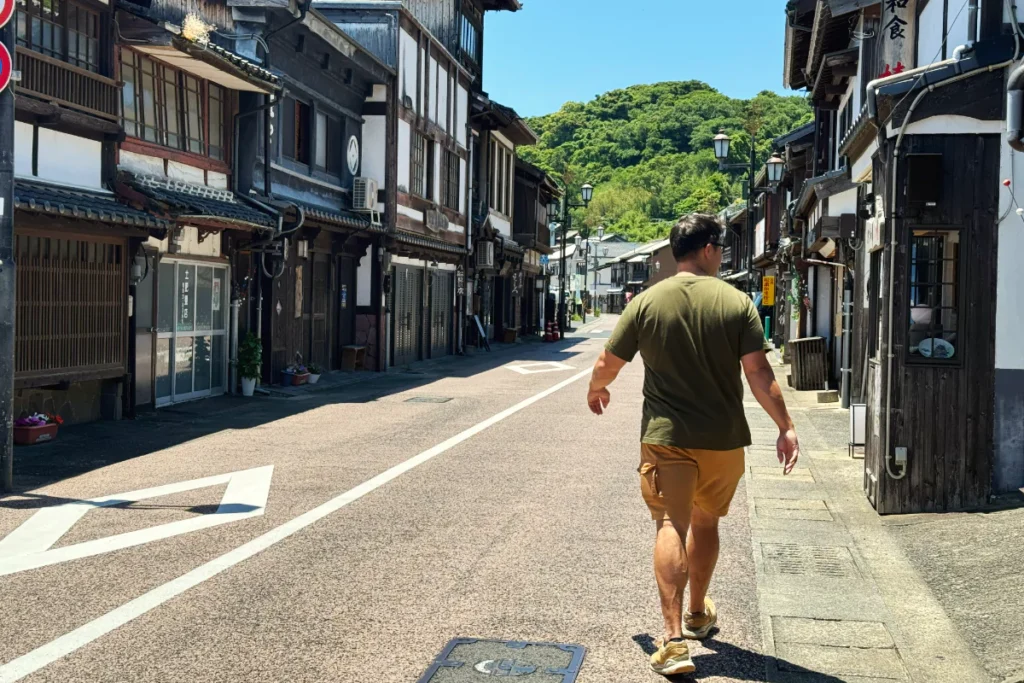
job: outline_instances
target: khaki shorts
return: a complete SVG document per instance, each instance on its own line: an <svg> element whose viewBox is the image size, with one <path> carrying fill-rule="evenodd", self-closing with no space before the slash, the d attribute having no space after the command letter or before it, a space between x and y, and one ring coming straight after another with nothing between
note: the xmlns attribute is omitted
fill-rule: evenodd
<svg viewBox="0 0 1024 683"><path fill-rule="evenodd" d="M654 520L689 519L693 505L714 516L723 517L727 515L733 496L745 470L744 449L721 451L698 449L686 449L650 444L641 444L641 464L639 468L642 493Z"/></svg>

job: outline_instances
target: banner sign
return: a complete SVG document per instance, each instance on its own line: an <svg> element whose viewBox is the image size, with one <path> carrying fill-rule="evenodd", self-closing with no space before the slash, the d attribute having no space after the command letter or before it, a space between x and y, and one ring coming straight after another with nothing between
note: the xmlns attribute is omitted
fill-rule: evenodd
<svg viewBox="0 0 1024 683"><path fill-rule="evenodd" d="M775 306L776 280L776 276L764 276L762 279L762 292L763 296L762 301L762 306Z"/></svg>

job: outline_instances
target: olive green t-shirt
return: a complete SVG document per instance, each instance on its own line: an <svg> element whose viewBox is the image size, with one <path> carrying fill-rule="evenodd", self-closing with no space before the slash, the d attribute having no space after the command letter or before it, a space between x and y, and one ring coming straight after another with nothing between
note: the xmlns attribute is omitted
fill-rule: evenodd
<svg viewBox="0 0 1024 683"><path fill-rule="evenodd" d="M743 408L740 358L747 354L768 348L758 313L750 298L717 278L679 275L663 281L637 296L626 308L606 346L609 352L626 361L632 361L639 350L645 367L642 443L714 450L730 450L750 445L751 439Z"/></svg>

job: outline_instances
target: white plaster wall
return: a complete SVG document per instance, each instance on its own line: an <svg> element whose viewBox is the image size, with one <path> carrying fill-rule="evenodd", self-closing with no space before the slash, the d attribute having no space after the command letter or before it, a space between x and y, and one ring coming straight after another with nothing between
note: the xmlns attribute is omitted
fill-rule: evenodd
<svg viewBox="0 0 1024 683"><path fill-rule="evenodd" d="M37 132L38 146L37 169L39 178L66 184L92 188L102 188L102 143L40 127Z"/></svg>
<svg viewBox="0 0 1024 683"><path fill-rule="evenodd" d="M378 183L380 189L385 189L386 151L386 116L365 116L362 131L362 151L361 176L375 179Z"/></svg>
<svg viewBox="0 0 1024 683"><path fill-rule="evenodd" d="M167 177L171 179L198 185L205 185L205 174L203 170L174 161L167 161Z"/></svg>
<svg viewBox="0 0 1024 683"><path fill-rule="evenodd" d="M460 163L459 208L459 212L464 215L467 213L466 206L466 179L467 163L465 159L460 159Z"/></svg>
<svg viewBox="0 0 1024 683"><path fill-rule="evenodd" d="M224 190L228 190L228 176L225 174L211 171L207 171L207 184L211 187Z"/></svg>
<svg viewBox="0 0 1024 683"><path fill-rule="evenodd" d="M434 187L432 196L437 200L440 201L441 161L442 159L441 146L430 139L427 144L434 146L434 157L433 162L434 168L433 183Z"/></svg>
<svg viewBox="0 0 1024 683"><path fill-rule="evenodd" d="M399 256L392 256L392 265L402 265L422 268L427 266L427 262L423 260Z"/></svg>
<svg viewBox="0 0 1024 683"><path fill-rule="evenodd" d="M765 237L765 231L766 223L764 218L756 224L755 229L754 258L756 258L764 253L765 247L764 243Z"/></svg>
<svg viewBox="0 0 1024 683"><path fill-rule="evenodd" d="M372 91L371 96L367 98L367 102L387 102L387 86L383 84L374 84L372 87Z"/></svg>
<svg viewBox="0 0 1024 683"><path fill-rule="evenodd" d="M1024 298L1020 296L1024 289L1024 268L1020 267L1019 256L1024 250L1024 219L1016 214L1011 190L1018 204L1024 205L1024 154L1012 150L1004 141L1001 156L1000 178L1012 180L1010 191L1001 186L999 190L999 216L1007 215L999 224L998 248L995 339L996 360L995 367L1001 369L1024 370Z"/></svg>
<svg viewBox="0 0 1024 683"><path fill-rule="evenodd" d="M465 147L467 146L466 128L468 119L468 93L466 89L458 84L457 89L456 122L455 135L458 143Z"/></svg>
<svg viewBox="0 0 1024 683"><path fill-rule="evenodd" d="M371 306L372 284L372 273L373 269L372 258L372 248L368 245L365 252L359 259L357 268L356 289L356 306Z"/></svg>
<svg viewBox="0 0 1024 683"><path fill-rule="evenodd" d="M162 176L165 174L164 169L164 161L156 157L138 154L121 149L119 157L119 168L125 170L135 173Z"/></svg>
<svg viewBox="0 0 1024 683"><path fill-rule="evenodd" d="M511 237L511 226L510 222L499 214L491 210L490 215L490 223L500 234Z"/></svg>
<svg viewBox="0 0 1024 683"><path fill-rule="evenodd" d="M952 0L949 3L946 45L947 45L947 56L952 57L955 48L966 43L968 39L968 12L965 5L960 12L960 7ZM921 57L925 60L930 59L931 55ZM979 20L981 12L978 12ZM959 10L959 16L956 15Z"/></svg>
<svg viewBox="0 0 1024 683"><path fill-rule="evenodd" d="M417 100L417 112L424 116L427 115L425 102L427 90L426 89L428 64L426 51L422 49L418 49L419 60L417 69L420 76L421 82L425 86L419 91L420 99Z"/></svg>
<svg viewBox="0 0 1024 683"><path fill-rule="evenodd" d="M959 115L939 115L912 122L907 128L907 134L922 135L977 134L1001 134L1005 126L1003 120L995 120L987 121ZM898 133L899 129L890 122L887 129L889 138Z"/></svg>
<svg viewBox="0 0 1024 683"><path fill-rule="evenodd" d="M397 182L401 191L410 192L410 177L411 129L409 124L403 120L399 120L398 125L398 173Z"/></svg>
<svg viewBox="0 0 1024 683"><path fill-rule="evenodd" d="M417 57L419 50L415 39L406 30L400 30L400 36L399 55L400 59L399 78L400 76L399 92L404 101L405 96L411 98L415 110L420 112L419 101L419 94L417 90Z"/></svg>
<svg viewBox="0 0 1024 683"><path fill-rule="evenodd" d="M438 62L431 56L428 63L430 84L430 90L431 96L428 104L429 112L429 119L438 123L438 98L437 94L438 74Z"/></svg>
<svg viewBox="0 0 1024 683"><path fill-rule="evenodd" d="M856 213L857 189L852 189L829 197L829 216L839 216L843 214Z"/></svg>
<svg viewBox="0 0 1024 683"><path fill-rule="evenodd" d="M198 239L198 230L190 226L184 226L182 231L181 251L173 255L174 257L191 256L221 257L221 234L210 234L201 244ZM147 242L151 246L158 248L161 253L167 253L168 247L168 239L160 240L150 237Z"/></svg>
<svg viewBox="0 0 1024 683"><path fill-rule="evenodd" d="M443 263L439 262L436 266L431 266L431 270L443 271L454 272L457 270L457 266L454 264Z"/></svg>
<svg viewBox="0 0 1024 683"><path fill-rule="evenodd" d="M33 175L32 163L33 147L33 138L34 134L33 127L29 124L21 122L15 122L15 136L14 140L15 152L15 162L14 171L16 175L28 177Z"/></svg>
<svg viewBox="0 0 1024 683"><path fill-rule="evenodd" d="M415 210L400 204L397 204L397 213L408 217L420 222L424 222L424 216L423 212Z"/></svg>
<svg viewBox="0 0 1024 683"><path fill-rule="evenodd" d="M439 65L438 69L437 90L437 101L438 123L445 131L450 133L447 128L448 124L448 90L450 83L448 71L443 67Z"/></svg>
<svg viewBox="0 0 1024 683"><path fill-rule="evenodd" d="M831 348L830 333L830 305L832 297L830 275L830 268L826 266L815 266L816 282L814 304L817 310L815 335L827 339Z"/></svg>
<svg viewBox="0 0 1024 683"><path fill-rule="evenodd" d="M873 161L872 157L877 150L877 142L873 141L870 145L861 155L861 156L852 162L851 177L856 182L864 182L870 179L873 172Z"/></svg>
<svg viewBox="0 0 1024 683"><path fill-rule="evenodd" d="M942 59L941 51L943 36L944 0L932 0L920 14L918 34L918 66L924 66ZM951 36L947 44L947 55L951 55L954 48L961 43L955 42ZM962 13L966 16L966 10ZM954 17L950 16L950 21Z"/></svg>

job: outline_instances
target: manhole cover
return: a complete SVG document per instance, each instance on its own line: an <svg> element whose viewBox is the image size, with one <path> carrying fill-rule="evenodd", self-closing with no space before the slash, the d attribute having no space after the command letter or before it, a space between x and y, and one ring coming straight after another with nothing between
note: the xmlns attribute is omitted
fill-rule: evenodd
<svg viewBox="0 0 1024 683"><path fill-rule="evenodd" d="M848 548L828 546L810 546L794 544L762 544L762 552L767 571L775 573L793 575L813 575L831 578L858 578L859 574L854 563L853 558Z"/></svg>
<svg viewBox="0 0 1024 683"><path fill-rule="evenodd" d="M420 396L407 399L405 402L410 403L418 403L441 404L452 401L452 397L440 397Z"/></svg>
<svg viewBox="0 0 1024 683"><path fill-rule="evenodd" d="M460 638L451 641L439 655L417 683L482 683L495 677L516 677L528 683L572 683L576 680L583 662L585 650L582 646L548 643L484 640Z"/></svg>

